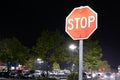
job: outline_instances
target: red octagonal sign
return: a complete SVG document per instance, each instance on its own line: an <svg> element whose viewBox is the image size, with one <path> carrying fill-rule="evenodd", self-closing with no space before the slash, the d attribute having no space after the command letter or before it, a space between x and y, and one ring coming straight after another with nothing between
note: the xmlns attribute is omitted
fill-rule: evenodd
<svg viewBox="0 0 120 80"><path fill-rule="evenodd" d="M72 12L67 16L66 21L65 31L69 34L67 35L71 35L69 36L74 40L84 39L88 39L91 34L97 29L97 13L88 6L83 6L85 7L80 7L74 8Z"/></svg>

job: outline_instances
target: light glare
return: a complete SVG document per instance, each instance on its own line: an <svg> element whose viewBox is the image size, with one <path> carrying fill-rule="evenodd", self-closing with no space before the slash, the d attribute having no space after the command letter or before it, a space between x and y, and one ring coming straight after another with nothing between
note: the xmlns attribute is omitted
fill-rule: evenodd
<svg viewBox="0 0 120 80"><path fill-rule="evenodd" d="M68 47L72 50L74 50L78 47L76 46L73 44L72 44Z"/></svg>

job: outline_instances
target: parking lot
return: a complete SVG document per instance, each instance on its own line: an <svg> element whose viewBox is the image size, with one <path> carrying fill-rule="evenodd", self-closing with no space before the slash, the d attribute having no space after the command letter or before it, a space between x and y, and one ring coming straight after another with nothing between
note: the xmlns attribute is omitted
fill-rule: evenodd
<svg viewBox="0 0 120 80"><path fill-rule="evenodd" d="M71 73L67 70L62 70L52 71L48 71L48 75L47 77L47 72L46 71L36 70L26 70L18 71L20 70L16 71L18 70L13 70L9 72L9 75L8 72L0 72L0 80L37 80L39 78L49 77L50 78L56 78L58 80L66 80L67 76Z"/></svg>

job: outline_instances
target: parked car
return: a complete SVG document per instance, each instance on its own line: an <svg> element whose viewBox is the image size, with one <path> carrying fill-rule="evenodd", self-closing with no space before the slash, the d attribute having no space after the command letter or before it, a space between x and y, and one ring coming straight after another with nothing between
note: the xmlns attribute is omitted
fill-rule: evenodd
<svg viewBox="0 0 120 80"><path fill-rule="evenodd" d="M115 80L115 75L113 73L109 72L108 72L104 75L104 79L107 80Z"/></svg>
<svg viewBox="0 0 120 80"><path fill-rule="evenodd" d="M42 77L42 71L40 70L34 70L34 72L32 74L33 77L36 78Z"/></svg>
<svg viewBox="0 0 120 80"><path fill-rule="evenodd" d="M30 70L23 70L21 76L24 77L26 73L30 72L28 71Z"/></svg>
<svg viewBox="0 0 120 80"><path fill-rule="evenodd" d="M11 70L9 74L10 77L13 78L21 78L21 75L22 71L20 70Z"/></svg>
<svg viewBox="0 0 120 80"><path fill-rule="evenodd" d="M33 77L33 72L31 72L31 69L30 71L24 74L24 78L27 78L32 79Z"/></svg>

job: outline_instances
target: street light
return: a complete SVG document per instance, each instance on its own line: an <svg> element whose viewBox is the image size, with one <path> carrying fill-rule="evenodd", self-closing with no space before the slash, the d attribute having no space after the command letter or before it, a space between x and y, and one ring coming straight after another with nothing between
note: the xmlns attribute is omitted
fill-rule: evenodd
<svg viewBox="0 0 120 80"><path fill-rule="evenodd" d="M41 63L40 64L45 62L41 59L39 58L37 58L37 63Z"/></svg>
<svg viewBox="0 0 120 80"><path fill-rule="evenodd" d="M75 64L73 62L72 67L72 71L76 70L75 69Z"/></svg>
<svg viewBox="0 0 120 80"><path fill-rule="evenodd" d="M78 47L77 46L73 44L72 43L69 47L69 49L74 50Z"/></svg>
<svg viewBox="0 0 120 80"><path fill-rule="evenodd" d="M35 58L35 63L34 68L36 69L40 69L42 66L44 62L41 58L37 58L36 60Z"/></svg>
<svg viewBox="0 0 120 80"><path fill-rule="evenodd" d="M83 73L82 75L83 71L82 73L83 67L83 40L80 40L79 42L79 46L78 50L79 48L78 54L79 52L79 79L81 79L82 80ZM77 47L74 45L72 44L68 47L72 50L75 50Z"/></svg>
<svg viewBox="0 0 120 80"><path fill-rule="evenodd" d="M69 49L76 52L79 52L77 51L77 46L74 44L69 45ZM71 69L73 71L75 70L75 64L74 64L74 61L72 65L72 68ZM73 58L74 58L72 55ZM74 55L74 54L73 54Z"/></svg>

